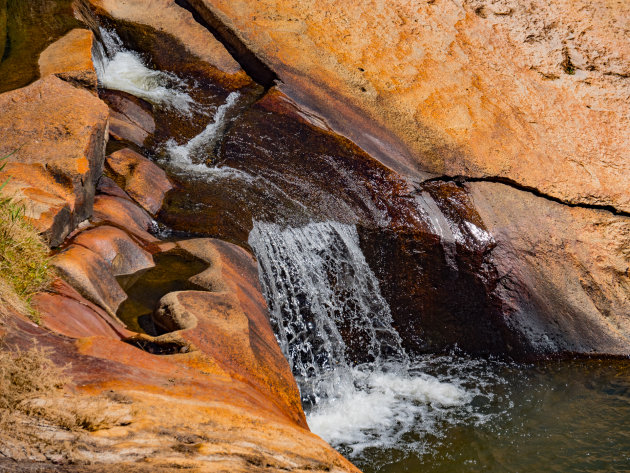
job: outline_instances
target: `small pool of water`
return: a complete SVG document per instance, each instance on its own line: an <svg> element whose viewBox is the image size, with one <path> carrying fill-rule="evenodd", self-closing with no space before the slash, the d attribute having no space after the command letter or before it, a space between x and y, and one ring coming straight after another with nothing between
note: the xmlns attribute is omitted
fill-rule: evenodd
<svg viewBox="0 0 630 473"><path fill-rule="evenodd" d="M470 394L466 401L448 406L425 406L426 411L418 417L414 427L395 440L383 438L377 446L362 448L351 440L339 441L331 440L334 446L366 473L396 473L407 472L430 473L507 472L630 472L630 360L594 360L546 362L534 365L522 365L474 361L449 357L425 358L417 365L419 370ZM328 432L319 432L325 439ZM408 411L415 409L411 402Z"/></svg>
<svg viewBox="0 0 630 473"><path fill-rule="evenodd" d="M131 283L124 277L118 278L129 297L121 305L117 312L117 316L125 323L128 329L140 333L146 333L150 335L159 335L153 324L151 316L156 308L161 298L170 292L199 289L199 287L189 281L189 278L204 271L208 266L205 262L183 251L172 251L154 256L155 267L142 274L139 278Z"/></svg>

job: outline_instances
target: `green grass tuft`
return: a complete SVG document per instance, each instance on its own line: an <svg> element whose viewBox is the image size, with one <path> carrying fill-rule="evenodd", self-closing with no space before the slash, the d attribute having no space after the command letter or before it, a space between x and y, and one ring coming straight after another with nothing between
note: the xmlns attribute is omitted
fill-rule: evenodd
<svg viewBox="0 0 630 473"><path fill-rule="evenodd" d="M39 323L39 316L30 303L32 295L46 287L52 279L52 269L50 265L49 248L25 216L25 208L23 204L7 195L0 194L0 305L11 307ZM8 181L4 181L0 186L1 192ZM0 162L5 161L11 155L0 158ZM4 170L5 162L0 167L0 171Z"/></svg>

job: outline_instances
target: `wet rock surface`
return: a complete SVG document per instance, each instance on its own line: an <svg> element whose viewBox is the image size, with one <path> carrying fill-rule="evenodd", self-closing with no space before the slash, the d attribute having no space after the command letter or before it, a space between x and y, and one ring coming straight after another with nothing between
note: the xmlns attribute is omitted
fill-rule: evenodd
<svg viewBox="0 0 630 473"><path fill-rule="evenodd" d="M110 134L116 140L124 142L130 142L141 148L146 139L155 132L156 125L153 116L153 108L151 104L130 94L121 91L105 89L99 89L99 97L109 105L110 109Z"/></svg>
<svg viewBox="0 0 630 473"><path fill-rule="evenodd" d="M567 202L609 206L628 212L630 202L625 184L629 173L627 97L630 50L625 39L629 15L627 3L593 4L589 1L556 0L541 6L534 2L499 1L429 2L379 1L349 5L332 1L316 2L193 0L189 2L201 15L213 16L277 73L287 95L326 118L329 124L398 172L426 171L453 176L501 177Z"/></svg>
<svg viewBox="0 0 630 473"><path fill-rule="evenodd" d="M560 302L552 297L534 336L526 324L516 324L514 313L529 314L532 305L525 299L514 300L514 294L502 290L506 268L526 267L526 246L522 247L507 260L501 249L514 237L503 232L490 230L464 182L435 181L415 182L391 171L346 139L334 133L277 90L272 90L233 123L222 142L218 157L218 167L179 181L175 189L169 193L159 219L174 229L219 236L244 246L253 220L299 227L310 221L331 220L359 225L362 248L372 269L378 277L405 345L412 353L448 351L456 347L470 353L507 355L516 358L528 358L561 353L592 353L596 345L605 353L618 353L619 345L610 341L618 338L617 328L609 326L596 337L607 341L598 345L575 343L576 337L569 330L564 338L556 327L572 319L568 312L549 308ZM556 233L549 219L510 206L508 201L505 212L511 212L552 234ZM578 275L588 258L583 255L572 265L567 265L568 274ZM539 283L524 277L517 283L523 292L535 291ZM627 296L613 288L607 288L615 292L622 314L627 306ZM550 344L540 343L541 333L557 333L557 342ZM528 192L512 190L517 195L529 196ZM602 277L599 284L610 286ZM568 207L553 203L570 213Z"/></svg>

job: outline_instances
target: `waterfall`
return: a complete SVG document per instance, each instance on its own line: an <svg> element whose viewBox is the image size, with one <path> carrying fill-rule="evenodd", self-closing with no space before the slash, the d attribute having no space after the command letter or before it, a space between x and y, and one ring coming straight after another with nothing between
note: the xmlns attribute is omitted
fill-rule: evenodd
<svg viewBox="0 0 630 473"><path fill-rule="evenodd" d="M186 91L188 86L185 81L171 73L150 69L138 53L126 49L116 32L99 27L100 42L96 42L93 54L93 59L100 87L122 91L143 99L155 105L175 110L186 115L190 114L195 106L195 102Z"/></svg>
<svg viewBox="0 0 630 473"><path fill-rule="evenodd" d="M299 228L283 228L275 224L255 222L248 241L257 257L262 288L268 304L276 336L296 378L311 429L334 445L348 448L351 454L357 454L366 448L396 443L401 437L421 424L426 431L437 430L435 426L453 406L462 406L471 400L471 394L450 378L445 381L425 374L410 360L401 344L401 339L394 327L389 306L381 294L377 279L367 263L359 245L359 237L355 226L332 222L312 223Z"/></svg>

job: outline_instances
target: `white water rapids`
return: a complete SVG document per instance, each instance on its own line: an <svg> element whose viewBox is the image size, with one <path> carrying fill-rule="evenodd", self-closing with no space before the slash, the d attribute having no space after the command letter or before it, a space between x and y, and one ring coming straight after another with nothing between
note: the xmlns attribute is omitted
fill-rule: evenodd
<svg viewBox="0 0 630 473"><path fill-rule="evenodd" d="M138 53L125 49L121 40L115 32L107 30L101 27L99 30L102 42L97 42L94 57L94 63L100 87L123 91L157 105L173 109L183 114L189 114L196 103L186 91L187 84L175 75L166 72L150 69Z"/></svg>

